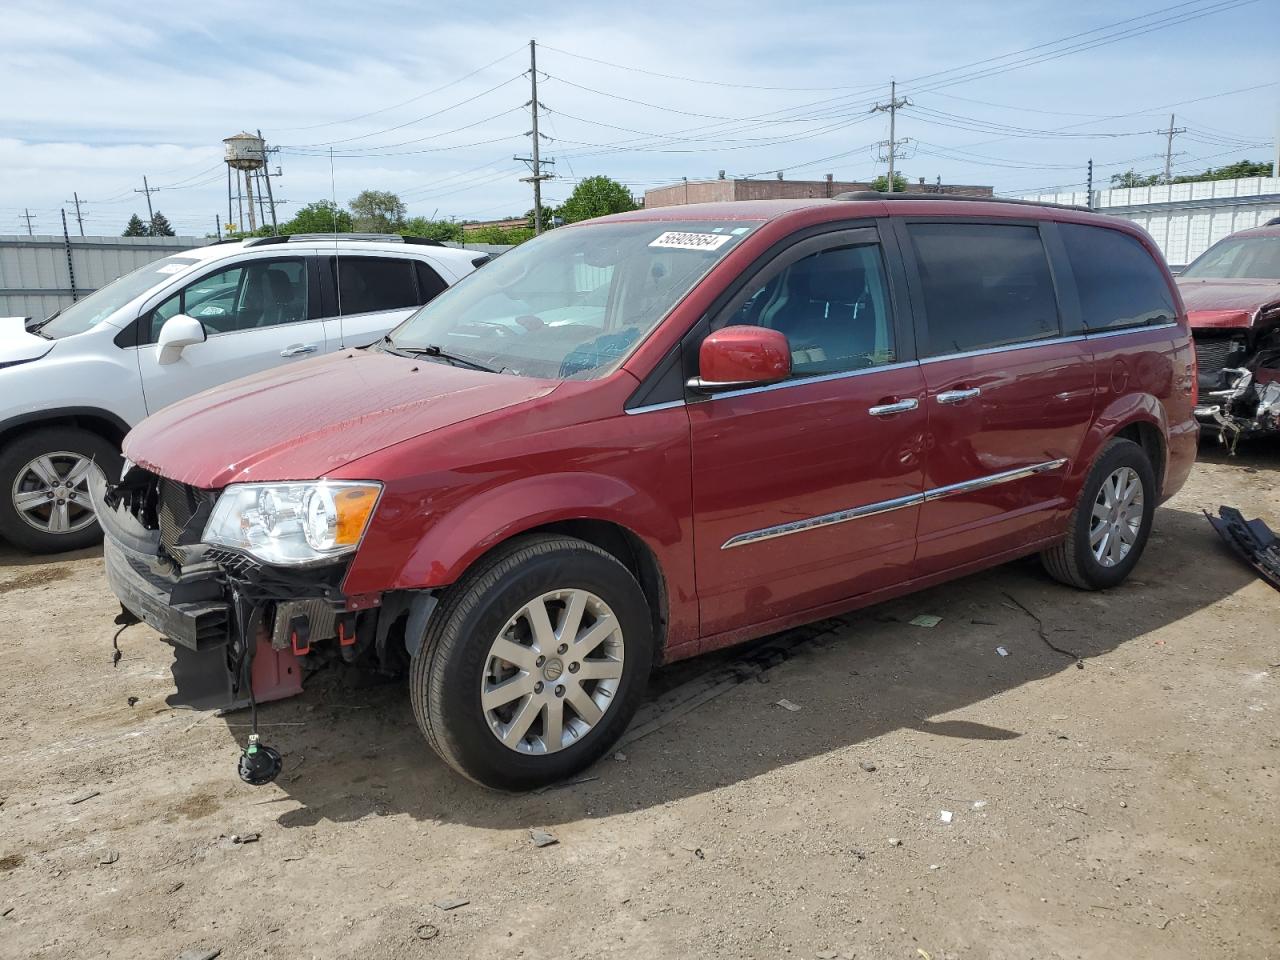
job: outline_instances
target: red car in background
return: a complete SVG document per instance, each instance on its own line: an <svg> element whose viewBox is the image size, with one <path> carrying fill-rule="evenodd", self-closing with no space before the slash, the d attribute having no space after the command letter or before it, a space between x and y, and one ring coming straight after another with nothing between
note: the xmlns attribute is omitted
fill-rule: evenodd
<svg viewBox="0 0 1280 960"><path fill-rule="evenodd" d="M1216 431L1233 448L1241 437L1280 434L1280 218L1262 227L1240 231L1214 244L1176 279L1187 308L1197 357L1200 402L1195 411L1198 420Z"/></svg>
<svg viewBox="0 0 1280 960"><path fill-rule="evenodd" d="M1053 577L1083 590L1115 587L1133 570L1148 540L1156 505L1180 489L1196 457L1193 358L1186 318L1171 276L1151 239L1133 224L1080 210L1015 202L853 194L834 200L721 203L649 209L560 228L510 251L425 306L379 343L241 381L161 410L126 437L123 479L92 490L104 530L107 576L124 609L172 641L178 687L228 699L297 693L303 664L351 661L407 675L416 717L430 745L457 771L487 786L523 790L568 776L603 755L622 733L641 699L651 667L887 599L1033 553ZM251 740L240 776L257 783L278 772Z"/></svg>

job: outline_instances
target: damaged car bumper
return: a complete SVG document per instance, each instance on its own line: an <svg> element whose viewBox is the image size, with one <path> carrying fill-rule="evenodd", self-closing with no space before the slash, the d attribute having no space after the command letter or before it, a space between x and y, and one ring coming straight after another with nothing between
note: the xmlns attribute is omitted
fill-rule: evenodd
<svg viewBox="0 0 1280 960"><path fill-rule="evenodd" d="M119 483L111 484L99 475L92 480L90 492L104 535L104 557L109 585L123 607L123 623L143 621L173 646L176 693L169 703L203 709L240 705L251 697L260 703L301 693L304 662L319 663L332 656L350 660L386 639L386 631L377 630L380 600L365 597L356 605L343 595L339 586L347 564L342 562L301 570L272 569L240 554L199 542L217 494L186 486L131 465ZM374 607L358 612L352 606Z"/></svg>

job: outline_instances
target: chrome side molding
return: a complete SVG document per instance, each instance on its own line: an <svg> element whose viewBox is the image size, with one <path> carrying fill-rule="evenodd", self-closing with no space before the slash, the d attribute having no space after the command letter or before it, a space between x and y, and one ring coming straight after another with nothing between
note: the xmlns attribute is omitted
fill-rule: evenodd
<svg viewBox="0 0 1280 960"><path fill-rule="evenodd" d="M972 492L1000 484L1060 469L1069 462L1066 457L1029 466L1006 471L901 497L738 534L726 541L720 549L725 550L754 543L877 515L954 495Z"/></svg>

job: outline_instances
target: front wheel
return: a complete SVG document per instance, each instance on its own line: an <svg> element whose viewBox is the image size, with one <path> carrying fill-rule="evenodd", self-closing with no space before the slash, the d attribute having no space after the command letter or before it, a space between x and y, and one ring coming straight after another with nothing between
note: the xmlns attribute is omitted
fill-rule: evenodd
<svg viewBox="0 0 1280 960"><path fill-rule="evenodd" d="M652 620L643 591L627 568L610 554L581 540L556 536L522 537L491 555L446 592L432 618L411 670L411 697L418 723L433 748L454 769L484 786L508 790L530 789L562 780L597 760L618 739L638 706L654 658Z"/></svg>
<svg viewBox="0 0 1280 960"><path fill-rule="evenodd" d="M92 471L101 470L112 476L118 476L121 457L115 445L95 434L76 428L59 426L38 429L20 436L0 451L0 535L15 545L37 553L54 553L88 547L102 538L88 491L88 480Z"/></svg>
<svg viewBox="0 0 1280 960"><path fill-rule="evenodd" d="M1067 535L1063 542L1040 554L1045 568L1055 579L1078 588L1092 590L1114 587L1127 578L1139 560L1150 534L1155 507L1156 493L1154 470L1143 448L1130 440L1117 438L1106 445L1091 470L1069 519Z"/></svg>

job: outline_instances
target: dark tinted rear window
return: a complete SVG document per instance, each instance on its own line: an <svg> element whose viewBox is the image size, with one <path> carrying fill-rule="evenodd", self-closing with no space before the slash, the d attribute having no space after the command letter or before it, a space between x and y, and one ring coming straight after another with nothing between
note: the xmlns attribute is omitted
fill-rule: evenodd
<svg viewBox="0 0 1280 960"><path fill-rule="evenodd" d="M914 223L907 226L915 252L923 290L927 332L923 355L934 356L1009 345L1060 336L1060 329L1056 298L1047 257L1036 226L964 223Z"/></svg>
<svg viewBox="0 0 1280 960"><path fill-rule="evenodd" d="M1122 232L1101 227L1063 223L1060 228L1076 284L1084 323L1089 331L1171 321L1176 313L1165 277L1148 252L1138 240Z"/></svg>
<svg viewBox="0 0 1280 960"><path fill-rule="evenodd" d="M414 261L406 259L384 259L360 256L343 257L338 256L338 267L341 312L346 315L419 306L414 274Z"/></svg>

